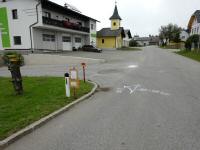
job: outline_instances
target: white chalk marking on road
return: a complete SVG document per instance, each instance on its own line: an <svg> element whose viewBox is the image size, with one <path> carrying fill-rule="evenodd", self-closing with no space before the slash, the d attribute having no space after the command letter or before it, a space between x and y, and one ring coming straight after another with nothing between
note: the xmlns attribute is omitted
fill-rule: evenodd
<svg viewBox="0 0 200 150"><path fill-rule="evenodd" d="M129 66L127 67L131 69L138 68L138 65L129 65Z"/></svg>
<svg viewBox="0 0 200 150"><path fill-rule="evenodd" d="M123 89L121 88L117 88L117 92L116 90L117 93L122 93L123 91Z"/></svg>
<svg viewBox="0 0 200 150"><path fill-rule="evenodd" d="M165 96L170 96L171 94L158 90L152 89L154 90L143 88L142 88L140 84L135 84L137 85L127 86L129 85L124 85L124 87L122 88L117 88L116 94L117 93L121 93L119 94L123 93L126 89L128 89L130 94L134 94L136 91L141 92L147 92L151 93L158 94Z"/></svg>

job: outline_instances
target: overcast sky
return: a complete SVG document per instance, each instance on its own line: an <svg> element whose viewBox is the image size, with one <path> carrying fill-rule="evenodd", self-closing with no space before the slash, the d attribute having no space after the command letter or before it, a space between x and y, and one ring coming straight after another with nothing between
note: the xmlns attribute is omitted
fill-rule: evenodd
<svg viewBox="0 0 200 150"><path fill-rule="evenodd" d="M149 34L154 35L158 34L158 31L161 25L167 25L168 23L172 23L177 24L182 27L186 28L190 17L194 12L195 10L200 9L200 0L117 0L117 3L119 14L123 20L122 21L122 26L126 29L130 29L132 34L133 35L148 36ZM97 26L98 31L99 30L104 27L110 27L110 22L109 18L113 13L115 4L115 0L50 0L62 5L66 2L76 7L85 15L87 15L100 21Z"/></svg>

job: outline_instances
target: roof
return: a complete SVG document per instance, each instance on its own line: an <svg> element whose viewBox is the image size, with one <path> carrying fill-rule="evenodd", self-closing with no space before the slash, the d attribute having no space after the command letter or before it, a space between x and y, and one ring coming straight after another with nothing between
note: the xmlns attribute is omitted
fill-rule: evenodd
<svg viewBox="0 0 200 150"><path fill-rule="evenodd" d="M191 17L188 24L188 29L190 29L191 31L193 21L196 19L197 19L197 23L200 23L200 10L196 10L192 16Z"/></svg>
<svg viewBox="0 0 200 150"><path fill-rule="evenodd" d="M138 41L144 41L155 42L159 42L159 37L157 36L150 36L148 37L136 37L135 40Z"/></svg>
<svg viewBox="0 0 200 150"><path fill-rule="evenodd" d="M128 38L132 38L132 37L131 33L129 29L123 30L125 31L125 35L126 34L130 37Z"/></svg>
<svg viewBox="0 0 200 150"><path fill-rule="evenodd" d="M200 10L196 10L196 13L195 11L194 15L196 18L198 23L200 23Z"/></svg>
<svg viewBox="0 0 200 150"><path fill-rule="evenodd" d="M72 10L66 7L60 5L48 0L41 0L42 4L42 8L43 8L54 11L54 12L58 12L64 14L66 14L77 19L84 20L82 21L87 21L91 19L92 20L99 22L99 21L95 19L88 16L82 14L78 12Z"/></svg>
<svg viewBox="0 0 200 150"><path fill-rule="evenodd" d="M138 37L134 39L137 41L150 41L150 38L148 37Z"/></svg>
<svg viewBox="0 0 200 150"><path fill-rule="evenodd" d="M123 27L121 27L117 30L112 30L109 28L104 28L97 32L97 37L116 37L120 35L120 34L124 37L125 37L125 33Z"/></svg>
<svg viewBox="0 0 200 150"><path fill-rule="evenodd" d="M115 5L114 13L113 14L110 18L110 20L115 19L117 19L122 20L120 16L119 15L117 7L117 5Z"/></svg>

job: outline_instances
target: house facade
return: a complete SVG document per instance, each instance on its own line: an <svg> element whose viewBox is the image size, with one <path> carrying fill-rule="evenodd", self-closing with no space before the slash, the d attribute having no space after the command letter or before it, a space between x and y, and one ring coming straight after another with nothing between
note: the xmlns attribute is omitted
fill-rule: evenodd
<svg viewBox="0 0 200 150"><path fill-rule="evenodd" d="M113 49L120 48L125 45L129 45L128 43L129 37L131 40L131 34L129 34L130 30L128 30L127 34L126 33L123 27L121 27L121 17L120 17L118 12L117 5L115 5L114 13L113 14L110 18L111 24L111 28L104 28L97 32L97 45L99 48L106 49ZM126 39L126 34L127 36L127 38Z"/></svg>
<svg viewBox="0 0 200 150"><path fill-rule="evenodd" d="M123 39L123 46L125 47L129 47L129 44L132 38L132 37L131 33L129 29L126 29L125 32L125 37Z"/></svg>
<svg viewBox="0 0 200 150"><path fill-rule="evenodd" d="M191 17L188 24L188 28L190 32L190 35L199 34L200 36L200 10L196 10L195 12Z"/></svg>
<svg viewBox="0 0 200 150"><path fill-rule="evenodd" d="M190 35L188 30L182 30L180 34L180 39L182 42L186 42L186 41L189 37Z"/></svg>
<svg viewBox="0 0 200 150"><path fill-rule="evenodd" d="M92 45L96 46L96 26L97 20L82 14L78 10L69 8L69 5L63 6L59 5L48 0L14 0L16 1L8 0L0 1L0 49L3 50L41 50L69 51L71 51L75 48L78 48L84 45Z"/></svg>

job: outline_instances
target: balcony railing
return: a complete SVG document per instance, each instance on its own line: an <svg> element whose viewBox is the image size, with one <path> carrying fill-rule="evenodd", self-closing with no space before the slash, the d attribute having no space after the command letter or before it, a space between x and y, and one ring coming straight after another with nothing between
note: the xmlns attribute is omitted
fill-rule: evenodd
<svg viewBox="0 0 200 150"><path fill-rule="evenodd" d="M90 29L86 27L82 27L81 25L74 23L72 23L68 21L64 21L64 20L62 21L53 19L46 17L43 16L43 23L49 25L55 26L63 28L70 29L78 31L86 32L89 33Z"/></svg>

